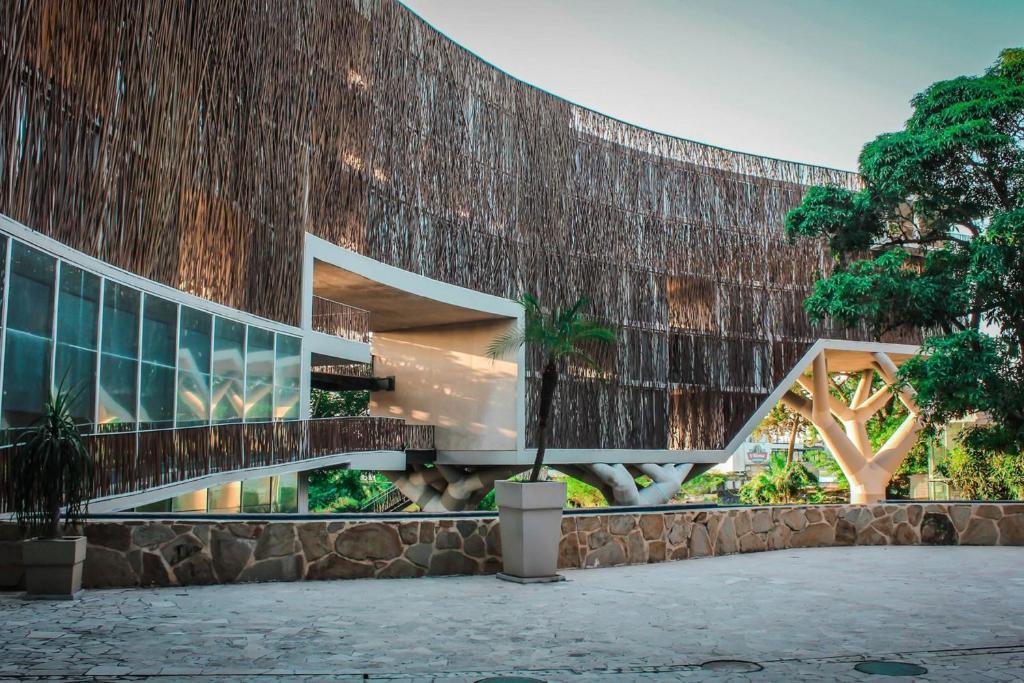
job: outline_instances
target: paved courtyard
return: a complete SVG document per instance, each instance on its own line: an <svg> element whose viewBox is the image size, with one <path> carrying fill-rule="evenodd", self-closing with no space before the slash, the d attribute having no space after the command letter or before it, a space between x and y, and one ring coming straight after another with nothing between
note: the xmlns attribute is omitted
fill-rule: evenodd
<svg viewBox="0 0 1024 683"><path fill-rule="evenodd" d="M522 586L482 577L255 584L181 588L87 591L79 601L60 603L27 602L12 594L0 594L0 680L172 680L465 681L515 673L547 681L771 681L888 680L853 670L864 659L892 659L924 665L929 672L922 680L981 681L1024 680L1024 547L857 547L781 551L641 566L567 572L562 584ZM699 665L718 658L758 662L761 671L707 670Z"/></svg>

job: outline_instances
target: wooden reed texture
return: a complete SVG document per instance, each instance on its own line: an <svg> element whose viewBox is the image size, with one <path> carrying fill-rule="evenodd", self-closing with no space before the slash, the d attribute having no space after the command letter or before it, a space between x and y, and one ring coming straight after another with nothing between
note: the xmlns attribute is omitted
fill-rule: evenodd
<svg viewBox="0 0 1024 683"><path fill-rule="evenodd" d="M8 0L0 8L0 212L117 266L246 311L288 323L298 322L302 237L306 231L380 261L436 279L505 297L533 291L547 306L589 296L594 314L620 330L621 341L600 379L584 368L571 367L557 398L553 447L720 448L804 348L820 337L869 338L866 332L809 323L801 306L815 279L832 267L824 243L787 244L781 226L786 211L798 203L808 183L857 187L858 177L845 172L737 153L640 129L566 102L505 75L437 33L394 0L308 0L300 3L190 2L175 0ZM536 354L529 354L529 415L539 392ZM915 342L920 335L910 330L892 338Z"/></svg>
<svg viewBox="0 0 1024 683"><path fill-rule="evenodd" d="M86 445L95 462L93 498L135 492L184 481L209 474L284 463L349 452L385 450L402 450L406 426L403 420L395 418L353 417L259 423L238 423L155 431L103 433L85 436ZM15 447L0 447L0 512L10 511L11 496L9 470ZM433 441L431 426L414 425L420 442Z"/></svg>

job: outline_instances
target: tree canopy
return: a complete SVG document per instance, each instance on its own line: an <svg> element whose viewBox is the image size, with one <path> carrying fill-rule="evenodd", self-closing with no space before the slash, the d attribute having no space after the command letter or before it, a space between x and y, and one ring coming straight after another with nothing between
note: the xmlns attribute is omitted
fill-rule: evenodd
<svg viewBox="0 0 1024 683"><path fill-rule="evenodd" d="M901 131L881 135L864 147L858 161L863 187L857 191L833 186L809 188L801 205L789 212L785 226L789 239L826 238L838 263L831 275L818 281L805 306L812 319L830 318L848 326L866 322L878 338L905 324L925 329L927 337L921 353L901 368L901 378L913 384L929 427L982 411L992 422L967 433L965 446L1020 454L1024 448L1024 256L1024 48L1004 50L995 64L982 75L961 77L935 83L912 99L913 112Z"/></svg>

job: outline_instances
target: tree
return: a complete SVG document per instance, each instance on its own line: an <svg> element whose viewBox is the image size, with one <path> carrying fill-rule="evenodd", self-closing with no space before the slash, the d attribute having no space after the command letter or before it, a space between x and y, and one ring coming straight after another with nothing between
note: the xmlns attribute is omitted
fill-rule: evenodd
<svg viewBox="0 0 1024 683"><path fill-rule="evenodd" d="M311 417L316 418L324 418L354 416L367 415L369 403L369 391L330 391L318 389L311 389Z"/></svg>
<svg viewBox="0 0 1024 683"><path fill-rule="evenodd" d="M44 539L58 539L62 537L61 528L62 507L65 527L79 524L87 514L89 498L92 492L93 472L93 461L85 447L79 427L69 409L76 397L60 390L45 402L42 416L20 436L12 463L11 478L14 511L22 531Z"/></svg>
<svg viewBox="0 0 1024 683"><path fill-rule="evenodd" d="M902 325L917 326L929 333L920 353L900 368L900 380L914 386L924 421L931 429L976 412L986 413L992 421L967 433L963 446L974 452L992 450L1020 456L1024 446L1024 230L1024 49L1007 49L985 74L937 82L912 99L913 112L902 131L881 135L864 147L858 161L863 188L857 191L831 186L809 188L801 204L785 218L789 239L826 238L837 261L834 273L818 281L805 306L812 320L829 318L848 326L867 324L878 338Z"/></svg>
<svg viewBox="0 0 1024 683"><path fill-rule="evenodd" d="M812 441L816 438L816 429L798 413L787 408L783 402L778 402L754 430L751 436L758 437L765 436L773 440L783 437L787 439L787 450L786 463L789 464L793 461L797 440L801 435L804 443ZM799 391L799 387L793 387L789 391Z"/></svg>
<svg viewBox="0 0 1024 683"><path fill-rule="evenodd" d="M492 360L504 357L528 344L541 352L543 360L540 395L537 411L536 455L530 478L531 483L538 481L543 463L550 426L550 413L560 374L566 361L577 358L598 371L599 367L586 349L593 344L609 344L615 342L615 332L581 313L589 301L581 296L572 306L554 310L546 315L535 297L524 293L519 301L525 312L524 323L495 339L488 347L487 354Z"/></svg>
<svg viewBox="0 0 1024 683"><path fill-rule="evenodd" d="M818 478L801 463L788 461L779 453L772 453L767 467L756 475L740 489L740 500L747 504L782 504L806 501L809 493L816 493L818 489Z"/></svg>
<svg viewBox="0 0 1024 683"><path fill-rule="evenodd" d="M969 452L961 448L954 448L948 458L938 466L943 475L949 479L952 486L963 497L975 500L1004 500L1024 497L1024 459L1003 453L986 451Z"/></svg>

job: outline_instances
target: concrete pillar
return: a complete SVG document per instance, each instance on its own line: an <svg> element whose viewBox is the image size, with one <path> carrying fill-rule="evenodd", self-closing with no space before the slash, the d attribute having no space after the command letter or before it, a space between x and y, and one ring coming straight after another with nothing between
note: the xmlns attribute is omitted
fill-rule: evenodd
<svg viewBox="0 0 1024 683"><path fill-rule="evenodd" d="M309 471L299 471L297 474L297 514L309 514L308 492Z"/></svg>

